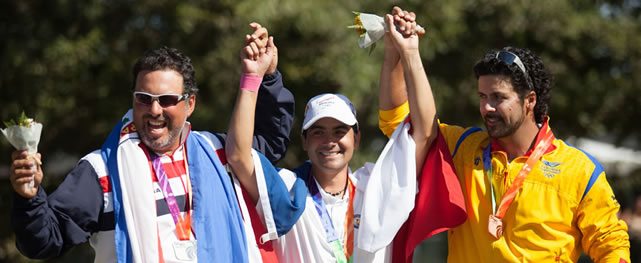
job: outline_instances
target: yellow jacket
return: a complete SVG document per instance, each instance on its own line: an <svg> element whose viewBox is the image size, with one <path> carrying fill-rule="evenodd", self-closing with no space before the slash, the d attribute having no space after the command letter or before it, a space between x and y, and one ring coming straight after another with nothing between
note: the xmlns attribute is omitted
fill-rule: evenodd
<svg viewBox="0 0 641 263"><path fill-rule="evenodd" d="M578 149L568 145L561 140L556 139L533 168L503 218L504 235L497 240L488 233L488 220L492 207L489 179L483 167L483 150L492 142L487 133L478 129L465 129L461 127L439 124L439 135L445 138L454 162L455 169L465 196L468 219L464 224L448 232L448 262L576 262L583 251L595 262L629 262L629 242L626 224L617 218L619 207L601 166L595 159ZM529 156L521 156L508 163L507 154L493 143L491 157L493 172L492 180L497 205ZM380 111L380 127L386 133L410 110L402 109ZM541 129L549 129L547 121Z"/></svg>

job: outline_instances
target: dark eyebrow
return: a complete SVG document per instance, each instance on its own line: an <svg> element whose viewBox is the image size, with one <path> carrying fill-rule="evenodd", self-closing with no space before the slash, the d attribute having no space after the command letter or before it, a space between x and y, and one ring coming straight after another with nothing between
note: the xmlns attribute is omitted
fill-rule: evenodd
<svg viewBox="0 0 641 263"><path fill-rule="evenodd" d="M332 130L341 129L350 129L351 127L351 126L344 124L340 123L342 124L329 128ZM318 129L326 129L323 127L319 126L315 124L314 124L307 129L307 130Z"/></svg>

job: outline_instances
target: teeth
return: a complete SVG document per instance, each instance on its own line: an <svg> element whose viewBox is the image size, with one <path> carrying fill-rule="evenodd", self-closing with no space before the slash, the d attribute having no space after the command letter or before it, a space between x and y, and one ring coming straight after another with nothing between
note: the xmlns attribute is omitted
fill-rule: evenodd
<svg viewBox="0 0 641 263"><path fill-rule="evenodd" d="M162 121L149 121L149 123L150 125L159 126L163 125L165 123Z"/></svg>
<svg viewBox="0 0 641 263"><path fill-rule="evenodd" d="M338 154L338 152L321 152L320 151L321 155L326 156Z"/></svg>

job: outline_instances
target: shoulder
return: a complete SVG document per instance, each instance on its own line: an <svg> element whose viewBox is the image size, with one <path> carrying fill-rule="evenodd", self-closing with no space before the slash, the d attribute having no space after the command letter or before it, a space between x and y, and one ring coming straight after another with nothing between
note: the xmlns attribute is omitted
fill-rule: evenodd
<svg viewBox="0 0 641 263"><path fill-rule="evenodd" d="M452 156L456 156L460 151L475 151L481 143L487 141L488 137L487 132L480 128L474 126L465 128L460 126L444 124L440 122L439 127L439 131L445 140Z"/></svg>
<svg viewBox="0 0 641 263"><path fill-rule="evenodd" d="M108 174L106 165L101 153L101 150L96 150L81 158L76 166L75 170L84 168L88 168L87 166L91 167L98 177L106 176Z"/></svg>
<svg viewBox="0 0 641 263"><path fill-rule="evenodd" d="M576 172L580 172L582 171L587 174L591 174L596 173L597 175L604 171L604 169L600 162L592 155L584 150L566 143L565 141L558 139L554 141L555 146L557 146L556 158L571 163L577 169Z"/></svg>
<svg viewBox="0 0 641 263"><path fill-rule="evenodd" d="M598 183L599 181L607 183L606 178L600 178L601 174L605 174L604 169L600 162L593 156L589 153L577 147L568 144L562 140L557 139L553 142L557 148L552 156L555 164L563 164L572 176L569 178L573 181L577 181L582 187L577 194L581 194L581 199L586 196L595 185L604 184L602 183Z"/></svg>
<svg viewBox="0 0 641 263"><path fill-rule="evenodd" d="M214 149L219 149L224 148L224 138L220 137L219 135L206 131L191 131L190 133L198 138L204 139L207 143L211 144Z"/></svg>

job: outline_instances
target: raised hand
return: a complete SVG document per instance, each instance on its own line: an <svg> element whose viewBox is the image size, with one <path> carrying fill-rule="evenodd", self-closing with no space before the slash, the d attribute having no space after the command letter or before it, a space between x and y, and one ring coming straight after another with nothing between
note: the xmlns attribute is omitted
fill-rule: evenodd
<svg viewBox="0 0 641 263"><path fill-rule="evenodd" d="M23 197L29 199L35 197L43 177L43 173L41 167L34 158L29 155L27 151L14 151L11 156L12 161L10 173L10 181L14 191ZM29 185L33 177L34 183L34 187L29 187ZM40 159L40 154L37 152L35 158Z"/></svg>
<svg viewBox="0 0 641 263"><path fill-rule="evenodd" d="M266 72L266 74L272 74L277 70L278 58L278 50L273 41L273 37L269 37L268 46L267 46L269 50L270 46L272 49L272 58L271 63Z"/></svg>
<svg viewBox="0 0 641 263"><path fill-rule="evenodd" d="M404 36L408 36L412 34L416 34L422 37L425 33L425 30L416 23L416 14L413 12L402 10L400 7L396 6L392 10L391 16L394 16L394 20L396 27Z"/></svg>
<svg viewBox="0 0 641 263"><path fill-rule="evenodd" d="M388 28L394 28L397 30L389 30L386 34L386 46L391 43L400 54L400 52L417 51L418 49L418 40L419 36L425 33L424 29L417 26L416 20L416 15L412 12L405 11L398 7L394 7L391 14L386 15L385 20Z"/></svg>
<svg viewBox="0 0 641 263"><path fill-rule="evenodd" d="M255 31L250 35L246 35L245 40L246 45L242 50L240 56L243 68L243 73L248 74L257 75L262 77L272 66L275 51L275 47L273 43L273 38L269 37L267 29L257 23L253 22L249 26ZM274 69L276 65L273 65Z"/></svg>

